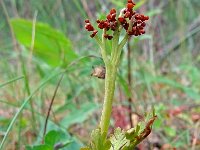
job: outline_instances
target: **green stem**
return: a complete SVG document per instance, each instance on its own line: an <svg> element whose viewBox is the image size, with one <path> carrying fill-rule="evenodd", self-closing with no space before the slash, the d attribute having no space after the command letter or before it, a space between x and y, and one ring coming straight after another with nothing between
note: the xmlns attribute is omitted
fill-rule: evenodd
<svg viewBox="0 0 200 150"><path fill-rule="evenodd" d="M128 40L129 37L128 34L126 34L120 43L119 43L117 52L116 56L117 55L114 59L114 62L113 63L118 66L120 59L121 53L124 46Z"/></svg>
<svg viewBox="0 0 200 150"><path fill-rule="evenodd" d="M118 48L118 46L120 31L118 30L116 30L113 35L112 47L111 56L111 63L115 57L116 57Z"/></svg>
<svg viewBox="0 0 200 150"><path fill-rule="evenodd" d="M101 51L102 59L103 57L104 62L106 65L109 64L109 60L106 53L105 46L106 48L105 44L105 40L102 36L102 42L98 36L95 36L94 38L100 47Z"/></svg>
<svg viewBox="0 0 200 150"><path fill-rule="evenodd" d="M105 48L106 48L106 44L105 39L102 35L102 43L97 36L95 39L99 43L101 50L102 57L104 61L106 67L105 86L105 92L104 101L101 119L100 122L101 133L104 135L108 135L107 134L109 127L112 109L113 97L114 97L115 85L117 70L119 62L122 49L128 39L128 35L126 34L122 41L121 41L118 45L120 32L118 31L117 30L114 34L113 43L112 42L111 60L108 59ZM104 35L106 31L104 30L103 36Z"/></svg>
<svg viewBox="0 0 200 150"><path fill-rule="evenodd" d="M114 97L115 83L116 77L117 67L112 65L108 65L107 67L106 65L106 69L105 86L105 92L103 108L100 124L101 131L102 133L106 133L106 136L109 128L110 120L112 109L113 95Z"/></svg>

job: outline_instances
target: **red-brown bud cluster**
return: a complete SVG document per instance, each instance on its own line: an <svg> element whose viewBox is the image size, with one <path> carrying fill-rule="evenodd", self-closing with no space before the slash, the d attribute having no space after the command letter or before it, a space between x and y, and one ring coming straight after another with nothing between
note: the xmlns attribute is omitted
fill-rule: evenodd
<svg viewBox="0 0 200 150"><path fill-rule="evenodd" d="M132 0L128 0L127 3L127 8L130 10L132 10L135 5L136 5Z"/></svg>
<svg viewBox="0 0 200 150"><path fill-rule="evenodd" d="M94 28L91 24L89 20L87 20L89 19L85 20L86 25L85 26L86 30L90 32L92 31L92 34L89 36L93 38L97 33L98 31L94 29Z"/></svg>
<svg viewBox="0 0 200 150"><path fill-rule="evenodd" d="M145 33L144 26L145 28L146 24L145 21L149 19L149 17L147 16L142 15L144 14L139 14L134 11L133 9L135 5L135 4L132 0L128 0L127 5L128 6L124 9L123 14L122 16L118 18L118 20L126 31L130 36L133 35L137 36ZM132 25L131 26L131 27L128 26Z"/></svg>
<svg viewBox="0 0 200 150"><path fill-rule="evenodd" d="M127 34L131 36L133 35L137 36L145 33L145 31L144 29L146 25L145 21L146 21L150 18L147 16L142 15L144 14L139 14L134 11L133 9L136 4L131 0L127 0L127 3L126 8L123 9L121 14L117 19L116 16L116 11L115 9L111 9L105 20L97 20L98 27L99 29L103 29L107 31L110 30L115 31L120 28L119 27L120 25L126 30ZM94 28L89 21L90 20L85 20L86 25L85 26L85 27L88 31L93 32L90 36L93 37L97 34L98 31L94 29ZM109 34L105 33L104 36L106 39L110 40L114 37L111 35L107 35Z"/></svg>
<svg viewBox="0 0 200 150"><path fill-rule="evenodd" d="M108 14L106 18L108 19L104 20L99 20L95 21L98 23L98 28L101 29L105 29L107 31L111 29L113 31L115 31L117 29L118 23L116 19L116 11L115 9L111 9L109 14ZM109 40L110 40L114 37L113 36L106 34L105 33L104 37Z"/></svg>
<svg viewBox="0 0 200 150"><path fill-rule="evenodd" d="M135 14L133 19L132 21L133 25L132 24L132 29L128 30L128 34L131 35L139 36L140 35L145 34L145 30L144 29L146 25L145 21L149 19L149 17L147 16L142 15L144 14Z"/></svg>

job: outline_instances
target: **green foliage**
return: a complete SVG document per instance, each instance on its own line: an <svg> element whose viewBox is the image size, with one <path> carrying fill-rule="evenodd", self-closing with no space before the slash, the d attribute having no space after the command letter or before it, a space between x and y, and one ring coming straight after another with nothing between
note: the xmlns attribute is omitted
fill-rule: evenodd
<svg viewBox="0 0 200 150"><path fill-rule="evenodd" d="M152 84L155 83L153 84L158 83L160 83L170 86L171 88L178 89L182 91L186 94L189 95L187 96L194 100L199 100L200 96L200 94L197 88L192 87L188 87L183 85L175 80L169 78L164 76L153 76L150 74L146 73L145 77L146 81L147 82Z"/></svg>
<svg viewBox="0 0 200 150"><path fill-rule="evenodd" d="M132 128L127 131L125 131L119 128L115 129L114 133L110 138L112 144L112 148L110 150L114 149L115 150L131 150L137 146L135 145L137 145L147 137L151 132L152 126L156 118L154 111L153 113L148 114L148 115L145 122L141 122L134 128Z"/></svg>
<svg viewBox="0 0 200 150"><path fill-rule="evenodd" d="M111 0L113 4L115 4L117 7L122 8L123 8L126 1L124 0L125 1L121 1ZM142 0L136 3L138 4L133 8L136 10L142 6L142 5L146 3L146 0Z"/></svg>
<svg viewBox="0 0 200 150"><path fill-rule="evenodd" d="M29 72L28 79L30 82L30 90L35 89L42 78L49 74L49 68L62 65L64 66L70 63L78 57L75 51L84 55L98 55L96 43L89 42L90 38L85 35L84 27L83 23L85 18L95 18L95 15L99 15L101 19L105 18L109 8L115 7L122 8L127 0L111 0L105 1L94 0L89 3L84 4L84 1L79 0L69 1L60 1L50 0L46 1L26 0L18 0L10 1L2 0L7 10L8 17L0 3L0 68L1 72L0 85L0 140L7 136L4 146L5 149L22 149L23 145L29 142L36 145L41 141L41 134L46 113L42 113L48 108L46 99L49 99L53 91L56 78L52 79L50 86L47 84L48 90L43 89L39 91L31 98L35 109L37 129L41 132L35 132L30 136L27 137L27 132L32 134L32 123L30 117L30 108L27 104L23 109L18 117L15 117L16 110L21 110L20 106L23 102L26 94L23 89L24 81L20 79L23 74L20 67L23 62L19 61L19 52L23 57L24 63L28 61L31 47L32 39L33 25L32 20L35 9L38 13L37 20L42 22L36 22L36 26L33 53L33 62L31 68L25 68ZM199 66L200 62L199 47L199 29L196 33L191 35L191 29L198 27L200 10L200 5L199 0L167 1L157 1L153 4L153 0L141 0L137 2L136 9L142 6L141 10L145 10L145 14L150 16L147 34L141 37L135 37L130 40L131 53L132 85L129 90L127 79L127 74L126 47L123 56L117 83L122 88L116 89L117 94L115 96L121 95L115 98L115 105L121 105L121 100L125 100L122 103L126 105L128 97L133 97L134 103L132 106L139 107L141 111L153 103L157 111L158 119L154 123L154 130L153 135L159 135L159 144L169 144L174 146L178 149L191 149L192 133L197 130L198 123L192 120L192 113L199 114L200 111L198 107L200 96L200 84L199 80L200 72ZM73 123L82 123L97 109L97 105L89 104L84 105L83 102L89 100L95 100L95 104L102 100L103 84L102 80L90 79L91 61L87 65L81 62L80 66L74 65L73 72L68 73L62 84L56 97L56 102L53 107L55 118L51 115L48 125L48 131L63 128L63 126L74 128ZM124 138L118 146L122 145L124 139L134 139L135 128L130 130L130 136L123 129L116 129L116 136L120 139ZM176 116L169 116L168 111L183 106L190 107ZM17 40L20 45L18 51L14 51L15 43L12 38L9 23L10 22ZM94 128L95 118L83 125L87 127L80 130L86 132L89 122L89 127ZM70 150L77 150L79 143L74 142L65 147ZM151 51L155 67L150 68L148 63ZM46 145L38 145L34 149L53 149ZM184 39L186 35L190 35L188 40L178 43L179 39ZM80 134L80 140L86 141L88 137L84 135ZM19 16L30 20L20 19L8 19ZM71 140L71 138L67 137L63 144ZM52 123L58 125L57 128L52 128ZM43 64L47 64L51 66L46 69ZM16 120L16 124L12 124L12 120ZM179 47L173 47L174 42ZM166 57L168 53L170 50L170 57ZM182 83L182 79L186 81L186 84ZM95 9L98 13L92 13ZM103 65L102 61L97 65ZM83 84L90 88L84 88ZM12 129L8 127L11 123ZM69 35L70 39L64 36ZM40 72L41 76L37 77ZM74 130L70 133L74 134ZM163 57L162 61L160 55Z"/></svg>
<svg viewBox="0 0 200 150"><path fill-rule="evenodd" d="M67 38L66 38L64 34L59 31L54 29L47 24L37 22L35 26L35 37L36 38L32 39L33 32L33 24L31 21L23 19L12 19L11 22L12 27L14 31L16 37L19 43L30 49L33 42L34 42L34 45L33 54L42 61L46 62L49 65L54 67L56 66L63 65L65 66L77 58L77 54L73 51L71 41Z"/></svg>
<svg viewBox="0 0 200 150"><path fill-rule="evenodd" d="M114 149L118 150L121 149L126 145L130 144L128 138L127 140L125 133L126 135L125 131L120 128L116 128L113 135L112 134L110 139L112 144L112 148L110 149Z"/></svg>
<svg viewBox="0 0 200 150"><path fill-rule="evenodd" d="M77 111L77 108L72 110L66 117L65 116L61 122L61 124L67 128L76 123L81 123L87 119L89 115L93 112L98 108L97 105L92 102L90 103L84 103Z"/></svg>
<svg viewBox="0 0 200 150"><path fill-rule="evenodd" d="M153 112L146 115L145 122L141 122L134 128L132 128L126 131L121 129L119 127L115 129L113 134L110 135L110 138L106 138L106 134L102 134L100 129L99 128L92 131L91 137L91 141L90 146L86 148L82 148L81 150L131 150L134 148L142 141L151 133L152 126L156 118L157 118L155 114L154 109Z"/></svg>
<svg viewBox="0 0 200 150"><path fill-rule="evenodd" d="M68 137L64 132L60 131L51 130L51 131L47 133L45 137L44 144L34 146L30 147L32 146L28 146L27 145L26 150L54 150L52 149L57 150L61 148L64 150L71 150L67 148L71 143L72 143L74 142L70 139Z"/></svg>
<svg viewBox="0 0 200 150"><path fill-rule="evenodd" d="M167 136L174 137L176 134L176 129L175 129L172 127L167 126L163 128L165 129L164 130Z"/></svg>
<svg viewBox="0 0 200 150"><path fill-rule="evenodd" d="M129 89L129 87L127 83L124 79L119 73L118 76L118 81L120 85L123 89L123 90L127 97L131 97L131 93Z"/></svg>
<svg viewBox="0 0 200 150"><path fill-rule="evenodd" d="M86 148L82 148L81 150L109 150L111 146L111 144L110 140L106 139L106 133L103 133L102 135L101 130L100 128L97 129L93 130L91 134L91 140L90 147Z"/></svg>

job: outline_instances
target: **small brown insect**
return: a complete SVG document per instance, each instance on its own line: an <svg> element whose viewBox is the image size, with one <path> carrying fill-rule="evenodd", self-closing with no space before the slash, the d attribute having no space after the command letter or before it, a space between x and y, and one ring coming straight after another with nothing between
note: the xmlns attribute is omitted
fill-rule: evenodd
<svg viewBox="0 0 200 150"><path fill-rule="evenodd" d="M104 66L96 66L98 67L93 67L93 73L92 71L91 76L97 77L101 79L105 79L106 69Z"/></svg>

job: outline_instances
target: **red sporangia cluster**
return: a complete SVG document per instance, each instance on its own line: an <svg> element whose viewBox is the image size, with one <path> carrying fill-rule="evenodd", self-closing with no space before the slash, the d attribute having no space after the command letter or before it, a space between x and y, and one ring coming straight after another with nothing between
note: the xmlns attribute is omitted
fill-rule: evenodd
<svg viewBox="0 0 200 150"><path fill-rule="evenodd" d="M86 25L85 26L86 29L91 32L92 30L92 34L89 36L93 38L97 33L98 31L94 29L94 28L91 24L89 20L87 20L89 19L85 20Z"/></svg>
<svg viewBox="0 0 200 150"><path fill-rule="evenodd" d="M144 29L146 25L145 21L149 19L149 17L147 16L142 15L144 14L135 14L134 19L133 17L133 22L132 22L133 24L131 30L129 30L127 31L129 35L133 35L138 36L144 34L145 34L145 30Z"/></svg>
<svg viewBox="0 0 200 150"><path fill-rule="evenodd" d="M116 11L115 9L111 9L105 20L97 20L98 27L99 29L103 29L107 31L110 30L115 31L120 28L118 27L121 25L126 31L128 35L133 36L131 35L138 36L146 33L144 29L146 25L145 20L146 22L149 18L149 17L142 14L136 13L133 9L136 4L131 0L127 0L127 3L126 8L122 9L121 12L120 16L117 18L116 17ZM86 26L85 24L85 28L89 31L93 33L90 35L92 38L96 35L98 31L94 29L94 28L89 21L90 20L85 20ZM113 35L110 35L106 33L104 33L104 37L109 40L113 39Z"/></svg>

